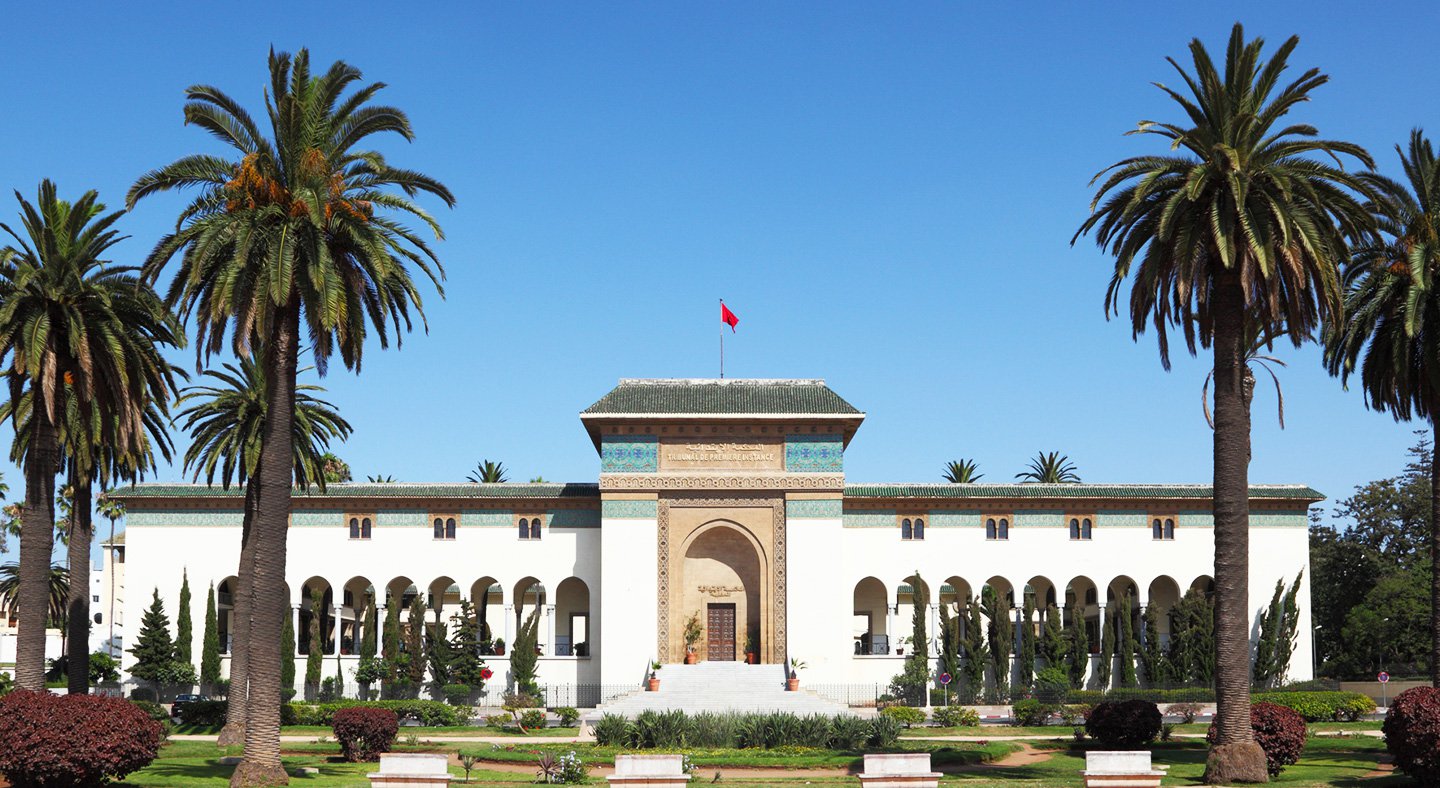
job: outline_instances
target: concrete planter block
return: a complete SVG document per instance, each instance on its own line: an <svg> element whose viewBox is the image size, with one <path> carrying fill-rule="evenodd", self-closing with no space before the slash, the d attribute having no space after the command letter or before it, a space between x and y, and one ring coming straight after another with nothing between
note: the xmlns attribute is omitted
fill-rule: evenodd
<svg viewBox="0 0 1440 788"><path fill-rule="evenodd" d="M448 759L445 754L384 753L380 757L380 772L367 774L372 788L447 788L452 778L448 771Z"/></svg>
<svg viewBox="0 0 1440 788"><path fill-rule="evenodd" d="M1087 788L1159 788L1166 771L1152 767L1150 751L1091 751L1086 753L1086 769L1082 773Z"/></svg>
<svg viewBox="0 0 1440 788"><path fill-rule="evenodd" d="M607 778L611 785L634 785L657 786L668 788L684 788L690 782L691 777L683 772L683 756L678 754L648 754L646 755L617 755L615 761L615 773Z"/></svg>
<svg viewBox="0 0 1440 788"><path fill-rule="evenodd" d="M895 754L865 754L864 759L864 771L858 777L862 785L868 788L937 788L941 774L931 770L931 758L929 753L899 753Z"/></svg>

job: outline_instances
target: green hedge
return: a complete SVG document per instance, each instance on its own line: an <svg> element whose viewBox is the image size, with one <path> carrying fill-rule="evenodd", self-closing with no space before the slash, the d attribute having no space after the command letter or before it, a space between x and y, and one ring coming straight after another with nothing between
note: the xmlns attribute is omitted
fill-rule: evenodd
<svg viewBox="0 0 1440 788"><path fill-rule="evenodd" d="M418 721L421 725L433 727L452 727L465 725L468 721L468 710L450 706L443 702L426 700L398 700L364 701L353 700L327 703L289 703L289 707L294 713L298 725L331 726L335 712L340 709L357 707L386 709L392 711L401 719L409 718Z"/></svg>
<svg viewBox="0 0 1440 788"><path fill-rule="evenodd" d="M1213 689L1203 688L1158 689L1124 688L1115 688L1107 691L1089 690L1071 690L1066 696L1066 702L1072 704L1082 703L1092 705L1105 701L1143 700L1158 704L1189 702L1208 703L1216 701Z"/></svg>
<svg viewBox="0 0 1440 788"><path fill-rule="evenodd" d="M1289 708L1297 712L1308 722L1335 721L1352 721L1375 712L1377 706L1372 699L1362 693L1333 691L1284 691L1252 694L1252 702L1264 701Z"/></svg>

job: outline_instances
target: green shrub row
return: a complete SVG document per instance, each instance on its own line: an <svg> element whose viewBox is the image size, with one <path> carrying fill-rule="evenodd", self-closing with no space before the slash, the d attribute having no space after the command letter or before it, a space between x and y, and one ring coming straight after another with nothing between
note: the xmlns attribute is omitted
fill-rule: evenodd
<svg viewBox="0 0 1440 788"><path fill-rule="evenodd" d="M343 708L378 708L391 710L401 719L412 719L425 726L438 727L464 726L468 721L468 709L452 707L443 702L426 700L396 700L364 701L353 700L328 703L291 703L286 705L293 711L296 725L332 726L334 713Z"/></svg>
<svg viewBox="0 0 1440 788"><path fill-rule="evenodd" d="M1203 688L1155 689L1129 688L1114 688L1107 691L1095 690L1071 690L1066 695L1066 702L1072 704L1081 703L1093 705L1106 701L1143 700L1158 704L1187 702L1210 703L1216 701L1213 689Z"/></svg>
<svg viewBox="0 0 1440 788"><path fill-rule="evenodd" d="M980 725L980 717L978 712L974 709L962 706L940 706L932 708L932 717L936 724L942 727L974 727Z"/></svg>
<svg viewBox="0 0 1440 788"><path fill-rule="evenodd" d="M1297 712L1308 722L1335 721L1353 721L1375 712L1377 706L1372 699L1362 693L1334 691L1282 691L1278 692L1256 693L1252 695L1252 702L1267 702L1292 709Z"/></svg>
<svg viewBox="0 0 1440 788"><path fill-rule="evenodd" d="M676 710L667 712L643 711L632 720L617 715L604 714L594 727L597 744L639 749L694 747L703 748L773 748L790 746L853 751L865 748L883 748L893 746L898 739L902 724L892 717L882 716L867 721L853 716L796 715L791 713L702 713L691 715Z"/></svg>

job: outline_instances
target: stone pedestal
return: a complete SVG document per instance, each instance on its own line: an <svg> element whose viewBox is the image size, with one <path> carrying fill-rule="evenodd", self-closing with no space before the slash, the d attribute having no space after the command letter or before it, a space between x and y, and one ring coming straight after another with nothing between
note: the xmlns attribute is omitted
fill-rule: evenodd
<svg viewBox="0 0 1440 788"><path fill-rule="evenodd" d="M858 776L861 783L866 788L937 788L941 774L931 770L931 757L929 752L921 753L867 754L864 757L864 771Z"/></svg>
<svg viewBox="0 0 1440 788"><path fill-rule="evenodd" d="M634 785L657 786L664 788L684 788L689 785L690 776L684 773L682 755L674 754L627 755L616 755L614 774L607 778L611 786L630 786Z"/></svg>
<svg viewBox="0 0 1440 788"><path fill-rule="evenodd" d="M384 753L380 757L380 772L368 774L371 788L447 788L452 778L448 771L448 759L445 754Z"/></svg>
<svg viewBox="0 0 1440 788"><path fill-rule="evenodd" d="M1086 753L1086 769L1082 773L1087 788L1159 788L1166 770L1153 768L1150 751L1091 751Z"/></svg>

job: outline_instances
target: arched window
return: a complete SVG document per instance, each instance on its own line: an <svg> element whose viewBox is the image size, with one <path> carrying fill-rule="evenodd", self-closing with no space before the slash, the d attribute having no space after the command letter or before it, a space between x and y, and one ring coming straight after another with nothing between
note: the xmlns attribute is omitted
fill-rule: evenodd
<svg viewBox="0 0 1440 788"><path fill-rule="evenodd" d="M1092 540L1092 520L1089 518L1083 518L1081 526L1081 540Z"/></svg>
<svg viewBox="0 0 1440 788"><path fill-rule="evenodd" d="M530 539L530 527L529 518L520 518L518 526L518 534L520 539Z"/></svg>
<svg viewBox="0 0 1440 788"><path fill-rule="evenodd" d="M1162 520L1158 518L1152 519L1152 539L1159 540L1163 538L1163 529Z"/></svg>
<svg viewBox="0 0 1440 788"><path fill-rule="evenodd" d="M349 539L360 539L360 531L359 518L353 516L349 521Z"/></svg>
<svg viewBox="0 0 1440 788"><path fill-rule="evenodd" d="M997 537L997 526L995 518L987 518L986 523L986 540L995 540Z"/></svg>
<svg viewBox="0 0 1440 788"><path fill-rule="evenodd" d="M530 532L530 539L537 540L541 538L541 517L531 517Z"/></svg>
<svg viewBox="0 0 1440 788"><path fill-rule="evenodd" d="M442 518L436 517L433 521L433 539L445 539L445 534L444 523Z"/></svg>
<svg viewBox="0 0 1440 788"><path fill-rule="evenodd" d="M916 518L914 521L913 538L916 540L923 540L925 537L925 522L923 518Z"/></svg>
<svg viewBox="0 0 1440 788"><path fill-rule="evenodd" d="M911 518L904 518L901 522L901 536L902 540L909 540L913 538L913 532Z"/></svg>
<svg viewBox="0 0 1440 788"><path fill-rule="evenodd" d="M360 539L370 539L372 534L372 523L370 517L366 517L361 519L361 525L360 529L361 533Z"/></svg>
<svg viewBox="0 0 1440 788"><path fill-rule="evenodd" d="M1165 520L1164 531L1164 539L1169 540L1173 540L1175 536L1175 522L1173 518L1168 518Z"/></svg>
<svg viewBox="0 0 1440 788"><path fill-rule="evenodd" d="M455 539L457 526L455 518L451 517L446 519L445 526L445 539Z"/></svg>
<svg viewBox="0 0 1440 788"><path fill-rule="evenodd" d="M1092 587L1086 591L1085 598L1085 605L1094 605L1097 601L1097 591Z"/></svg>
<svg viewBox="0 0 1440 788"><path fill-rule="evenodd" d="M1080 522L1078 518L1071 518L1069 522L1070 539L1077 540L1081 538L1081 533Z"/></svg>
<svg viewBox="0 0 1440 788"><path fill-rule="evenodd" d="M1008 518L999 518L998 530L998 534L997 538L1000 540L1008 540L1008 529L1009 527Z"/></svg>

